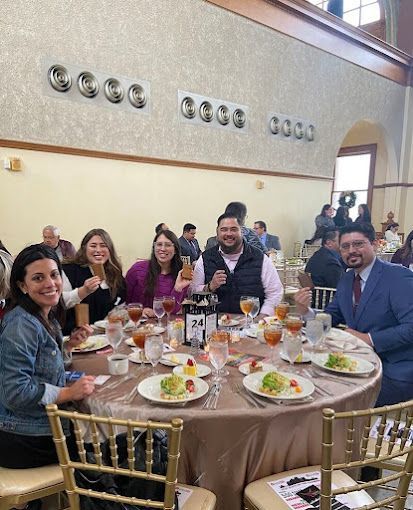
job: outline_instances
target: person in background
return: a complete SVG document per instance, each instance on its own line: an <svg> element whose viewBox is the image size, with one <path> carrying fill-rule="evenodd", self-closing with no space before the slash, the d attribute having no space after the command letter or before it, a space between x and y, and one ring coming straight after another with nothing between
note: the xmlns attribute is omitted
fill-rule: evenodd
<svg viewBox="0 0 413 510"><path fill-rule="evenodd" d="M280 241L278 236L269 234L267 231L267 227L264 221L259 220L255 222L253 228L255 232L259 238L264 247L266 247L268 250L273 249L277 250L281 250L281 246Z"/></svg>
<svg viewBox="0 0 413 510"><path fill-rule="evenodd" d="M241 313L240 306L240 297L244 295L258 297L260 301L260 315L273 315L275 307L281 299L283 292L283 288L276 270L271 260L260 251L248 243L242 235L238 216L232 213L224 213L217 220L217 233L218 245L204 252L196 262L191 288L195 292L205 291L217 293L219 302L218 309L223 312L236 313Z"/></svg>
<svg viewBox="0 0 413 510"><path fill-rule="evenodd" d="M406 267L413 269L413 229L408 235L405 242L402 247L397 250L392 257L391 262L395 264L400 264Z"/></svg>
<svg viewBox="0 0 413 510"><path fill-rule="evenodd" d="M0 320L2 319L5 313L9 306L10 278L11 270L13 262L11 255L7 252L0 250Z"/></svg>
<svg viewBox="0 0 413 510"><path fill-rule="evenodd" d="M320 249L314 253L308 261L304 271L311 274L311 278L315 286L323 287L336 288L338 283L344 272L344 270L340 262L340 257L338 240L339 232L337 228L332 228L330 229L326 229L322 239L322 245Z"/></svg>
<svg viewBox="0 0 413 510"><path fill-rule="evenodd" d="M371 215L367 204L360 204L358 207L358 216L355 220L355 223L367 223L371 224Z"/></svg>
<svg viewBox="0 0 413 510"><path fill-rule="evenodd" d="M352 224L353 222L349 215L349 208L346 206L339 206L333 219L333 220L336 226L340 228Z"/></svg>
<svg viewBox="0 0 413 510"><path fill-rule="evenodd" d="M327 227L321 226L323 227L317 227L311 239L305 239L304 244L315 246L321 246L322 239Z"/></svg>
<svg viewBox="0 0 413 510"><path fill-rule="evenodd" d="M48 246L55 250L60 260L74 258L76 251L72 243L66 240L60 239L60 232L58 228L52 225L48 225L43 228L43 243Z"/></svg>
<svg viewBox="0 0 413 510"><path fill-rule="evenodd" d="M64 318L64 308L61 300L62 288L62 271L60 262L55 251L43 243L27 247L17 255L12 268L10 278L11 310L5 315L0 328L0 466L14 469L29 468L58 463L56 451L45 407L49 403L61 404L82 399L94 391L94 376L84 376L70 386L65 386L64 350L70 350L85 341L93 329L88 325L76 329L64 345L61 329L61 325ZM64 424L68 447L75 447L75 441L70 432L68 423Z"/></svg>
<svg viewBox="0 0 413 510"><path fill-rule="evenodd" d="M397 223L393 223L388 225L384 234L384 237L387 242L393 242L400 243L400 238L398 234L397 233L399 228L399 224Z"/></svg>
<svg viewBox="0 0 413 510"><path fill-rule="evenodd" d="M115 306L125 301L126 295L126 288L125 281L122 275L122 267L111 238L105 230L97 228L90 231L84 236L79 250L73 260L63 265L63 299L68 311L63 333L67 334L73 329L75 322L74 306L81 302L89 304L89 314L91 323L104 319L110 310ZM94 274L92 265L103 265L104 280L98 275Z"/></svg>
<svg viewBox="0 0 413 510"><path fill-rule="evenodd" d="M190 223L186 223L183 228L183 233L179 240L181 255L183 256L190 257L191 263L195 262L198 258L200 256L201 252L197 239L195 238L196 232L196 226Z"/></svg>
<svg viewBox="0 0 413 510"><path fill-rule="evenodd" d="M169 230L169 227L164 223L159 223L155 228L155 234L158 234L160 231L165 230Z"/></svg>
<svg viewBox="0 0 413 510"><path fill-rule="evenodd" d="M141 260L136 262L128 271L126 275L127 296L126 303L137 302L143 303L144 309L143 314L148 317L155 317L153 309L153 297L174 296L176 304L173 313L178 313L181 307L182 302L186 296L190 280L187 280L182 277L182 262L180 256L180 247L178 239L174 233L169 230L162 230L155 237L153 242L150 260Z"/></svg>
<svg viewBox="0 0 413 510"><path fill-rule="evenodd" d="M330 205L332 204L324 204L323 206L320 214L316 216L315 221L316 228L323 227L335 227L335 224L333 218L334 212L334 208Z"/></svg>
<svg viewBox="0 0 413 510"><path fill-rule="evenodd" d="M5 252L10 254L10 253L0 239L0 250L4 251Z"/></svg>

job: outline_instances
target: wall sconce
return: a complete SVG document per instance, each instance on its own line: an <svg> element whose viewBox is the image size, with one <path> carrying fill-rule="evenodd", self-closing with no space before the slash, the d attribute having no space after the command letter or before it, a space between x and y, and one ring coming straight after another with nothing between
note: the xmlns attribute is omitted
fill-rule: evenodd
<svg viewBox="0 0 413 510"><path fill-rule="evenodd" d="M20 171L22 170L21 159L16 157L7 157L3 159L3 166L5 170L16 171Z"/></svg>
<svg viewBox="0 0 413 510"><path fill-rule="evenodd" d="M258 189L263 189L265 184L264 181L260 180L257 180L255 185L256 185L257 190Z"/></svg>

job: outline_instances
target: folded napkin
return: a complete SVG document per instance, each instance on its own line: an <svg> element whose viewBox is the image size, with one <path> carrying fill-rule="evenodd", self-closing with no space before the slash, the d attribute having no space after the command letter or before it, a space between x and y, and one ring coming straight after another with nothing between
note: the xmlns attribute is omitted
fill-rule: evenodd
<svg viewBox="0 0 413 510"><path fill-rule="evenodd" d="M345 331L336 328L332 328L327 335L326 339L326 343L330 346L342 350L355 350L358 346L358 339L353 335Z"/></svg>

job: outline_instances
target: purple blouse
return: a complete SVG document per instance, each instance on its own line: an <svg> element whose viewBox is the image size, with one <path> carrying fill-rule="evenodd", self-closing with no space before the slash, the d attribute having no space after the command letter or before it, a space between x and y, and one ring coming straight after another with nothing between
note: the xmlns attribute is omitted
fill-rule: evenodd
<svg viewBox="0 0 413 510"><path fill-rule="evenodd" d="M127 289L126 303L138 302L142 303L144 307L153 308L153 298L144 295L146 275L147 275L149 268L149 260L143 260L135 263L128 271L125 278ZM185 298L187 294L188 286L181 293L174 290L175 281L171 275L159 274L157 283L155 289L154 296L158 297L167 296L174 296L176 301L176 305L173 313L178 313L181 307L181 303Z"/></svg>

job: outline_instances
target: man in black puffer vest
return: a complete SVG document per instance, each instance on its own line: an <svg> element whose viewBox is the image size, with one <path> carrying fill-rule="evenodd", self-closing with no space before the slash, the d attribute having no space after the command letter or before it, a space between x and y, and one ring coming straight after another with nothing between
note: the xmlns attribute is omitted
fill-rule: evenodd
<svg viewBox="0 0 413 510"><path fill-rule="evenodd" d="M198 260L195 267L193 281L191 286L193 291L198 292L203 290L217 293L219 300L219 312L240 313L240 296L257 296L260 301L260 314L265 315L273 315L275 306L281 299L283 291L278 274L269 258L257 249L244 241L241 232L241 227L236 217L229 213L224 213L218 218L217 235L218 245L205 251Z"/></svg>

